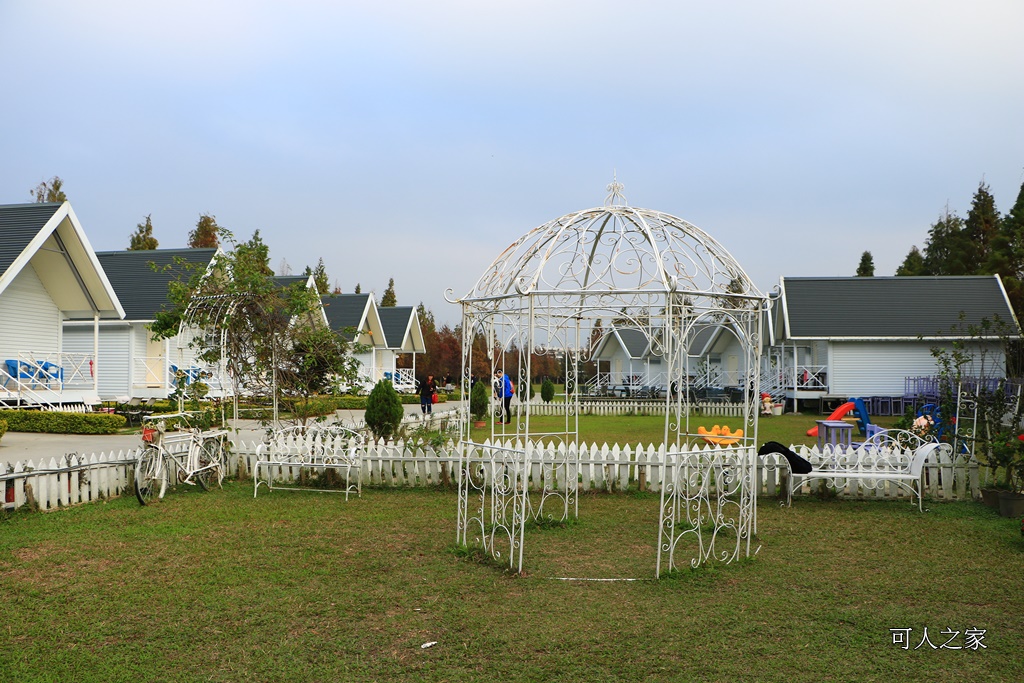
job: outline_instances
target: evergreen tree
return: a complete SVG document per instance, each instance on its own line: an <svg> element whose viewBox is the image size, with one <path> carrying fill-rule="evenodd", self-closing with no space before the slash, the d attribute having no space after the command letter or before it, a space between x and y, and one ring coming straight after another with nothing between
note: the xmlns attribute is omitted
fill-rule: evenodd
<svg viewBox="0 0 1024 683"><path fill-rule="evenodd" d="M1019 320L1024 312L1024 184L1022 184L1014 205L1000 223L999 237L993 244L993 252L990 256L987 271L1001 275L1013 308Z"/></svg>
<svg viewBox="0 0 1024 683"><path fill-rule="evenodd" d="M872 255L870 251L864 251L861 257L860 263L856 271L856 276L861 277L870 277L874 276L874 264Z"/></svg>
<svg viewBox="0 0 1024 683"><path fill-rule="evenodd" d="M397 305L397 298L394 285L394 279L390 277L388 286L382 296L380 304L381 307L393 307Z"/></svg>
<svg viewBox="0 0 1024 683"><path fill-rule="evenodd" d="M969 254L973 247L964 229L964 220L954 213L950 213L948 209L931 228L925 248L924 259L926 275L967 275L974 274L973 265L974 260Z"/></svg>
<svg viewBox="0 0 1024 683"><path fill-rule="evenodd" d="M359 294L361 293L361 287L360 283L357 283L354 290L354 293Z"/></svg>
<svg viewBox="0 0 1024 683"><path fill-rule="evenodd" d="M375 438L388 440L397 432L404 414L401 401L390 380L382 379L375 385L367 399L364 419L367 427L371 430Z"/></svg>
<svg viewBox="0 0 1024 683"><path fill-rule="evenodd" d="M195 229L189 233L189 239L188 246L191 248L217 248L220 244L220 237L224 230L217 224L215 216L208 214L202 214L199 219Z"/></svg>
<svg viewBox="0 0 1024 683"><path fill-rule="evenodd" d="M62 188L63 182L59 176L54 176L48 181L40 182L38 186L29 192L37 203L45 203L49 202L62 203L68 200Z"/></svg>
<svg viewBox="0 0 1024 683"><path fill-rule="evenodd" d="M993 241L997 236L1000 226L1000 218L995 206L995 201L986 184L981 182L973 198L971 207L964 225L964 233L971 246L965 257L968 274L974 274L982 272L991 254Z"/></svg>
<svg viewBox="0 0 1024 683"><path fill-rule="evenodd" d="M151 220L151 214L145 216L145 222L138 224L136 230L130 237L130 244L127 250L154 250L158 248L158 241L153 235L153 226Z"/></svg>
<svg viewBox="0 0 1024 683"><path fill-rule="evenodd" d="M318 292L322 295L328 294L330 290L329 278L324 264L323 257L319 258L317 266L313 270L314 281L317 287Z"/></svg>
<svg viewBox="0 0 1024 683"><path fill-rule="evenodd" d="M896 276L917 276L926 275L924 258L916 245L913 245L902 263L897 269L895 273Z"/></svg>

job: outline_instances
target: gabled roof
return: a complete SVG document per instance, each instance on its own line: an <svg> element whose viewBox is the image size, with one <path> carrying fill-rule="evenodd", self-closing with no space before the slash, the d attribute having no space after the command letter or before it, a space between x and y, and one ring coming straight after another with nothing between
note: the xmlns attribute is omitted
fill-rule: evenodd
<svg viewBox="0 0 1024 683"><path fill-rule="evenodd" d="M124 308L126 320L154 321L156 312L171 307L168 298L168 286L171 281L181 278L186 281L196 273L203 274L220 250L213 248L197 249L169 249L97 252L97 257Z"/></svg>
<svg viewBox="0 0 1024 683"><path fill-rule="evenodd" d="M602 339L594 353L594 357L604 357L605 352L609 350L608 345L614 340L623 350L630 359L641 359L651 355L651 341L644 330L632 327L613 327Z"/></svg>
<svg viewBox="0 0 1024 683"><path fill-rule="evenodd" d="M357 332L356 339L358 343L384 348L387 343L375 302L371 294L340 294L320 297L328 323L332 329L348 341L353 341L352 328Z"/></svg>
<svg viewBox="0 0 1024 683"><path fill-rule="evenodd" d="M963 325L976 325L984 319L992 320L997 316L1018 330L1016 320L999 276L864 277L816 277L782 278L781 327L778 334L782 339L846 339L851 340L936 338L951 335L951 330Z"/></svg>
<svg viewBox="0 0 1024 683"><path fill-rule="evenodd" d="M92 248L69 202L8 205L0 206L0 295L4 292L21 272L30 264L58 308L66 314L92 315L97 314L102 318L124 318L124 311Z"/></svg>
<svg viewBox="0 0 1024 683"><path fill-rule="evenodd" d="M377 309L388 348L396 351L410 353L421 353L426 351L421 328L419 324L418 315L415 308L410 306L397 306L393 307L381 307Z"/></svg>

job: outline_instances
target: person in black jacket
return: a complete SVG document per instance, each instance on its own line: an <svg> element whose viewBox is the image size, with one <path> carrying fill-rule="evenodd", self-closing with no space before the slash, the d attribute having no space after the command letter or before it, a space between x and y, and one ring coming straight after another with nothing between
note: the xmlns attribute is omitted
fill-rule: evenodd
<svg viewBox="0 0 1024 683"><path fill-rule="evenodd" d="M424 415L428 415L432 414L432 406L435 395L437 391L437 386L435 381L433 375L428 375L426 380L420 382L419 386L419 390L421 405L421 411Z"/></svg>

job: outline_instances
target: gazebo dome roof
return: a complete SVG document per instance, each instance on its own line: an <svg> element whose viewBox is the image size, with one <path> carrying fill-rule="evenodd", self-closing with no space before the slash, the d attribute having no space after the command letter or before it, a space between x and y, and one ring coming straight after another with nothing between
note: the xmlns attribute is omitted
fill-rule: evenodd
<svg viewBox="0 0 1024 683"><path fill-rule="evenodd" d="M658 292L714 296L745 295L762 297L736 260L710 235L684 220L666 213L626 205L620 193L622 186L613 181L605 206L569 213L533 229L508 246L487 269L463 301L491 300L537 293L567 293L596 294L620 292Z"/></svg>

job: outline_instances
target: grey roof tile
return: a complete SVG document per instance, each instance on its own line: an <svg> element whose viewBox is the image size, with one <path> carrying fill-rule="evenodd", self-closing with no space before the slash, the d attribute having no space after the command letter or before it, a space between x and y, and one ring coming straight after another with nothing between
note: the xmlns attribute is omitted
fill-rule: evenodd
<svg viewBox="0 0 1024 683"><path fill-rule="evenodd" d="M984 318L991 320L996 316L1007 322L1013 321L1013 315L999 281L996 276L930 277L854 277L832 278L811 277L783 278L789 338L860 338L864 339L932 337L947 334L960 323L961 311L967 324L977 324Z"/></svg>
<svg viewBox="0 0 1024 683"><path fill-rule="evenodd" d="M0 206L0 276L6 271L37 235L60 207L61 203L33 203Z"/></svg>
<svg viewBox="0 0 1024 683"><path fill-rule="evenodd" d="M217 250L209 249L169 249L97 252L97 257L126 313L126 320L152 320L160 309L170 308L168 297L168 284L179 277L187 281L194 273L203 273ZM195 267L190 269L184 264L191 264Z"/></svg>

